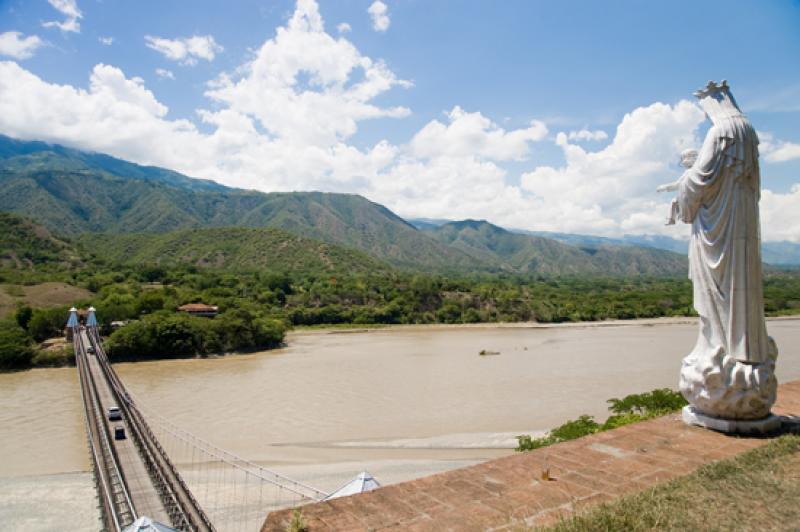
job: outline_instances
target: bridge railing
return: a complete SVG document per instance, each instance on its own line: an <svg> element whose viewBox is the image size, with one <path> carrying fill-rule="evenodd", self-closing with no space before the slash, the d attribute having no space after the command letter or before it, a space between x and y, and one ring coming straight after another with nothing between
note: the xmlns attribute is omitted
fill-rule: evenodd
<svg viewBox="0 0 800 532"><path fill-rule="evenodd" d="M192 494L185 482L132 400L129 394L111 366L105 353L96 328L87 328L88 336L95 349L95 355L123 414L131 426L133 439L157 490L174 526L181 530L202 530L215 531L214 526Z"/></svg>
<svg viewBox="0 0 800 532"><path fill-rule="evenodd" d="M127 483L119 465L119 458L114 448L110 443L110 435L99 404L97 387L87 366L86 349L80 332L76 326L73 331L73 345L84 404L85 421L92 465L101 505L102 517L106 528L118 531L133 522L137 516L135 508L131 500Z"/></svg>

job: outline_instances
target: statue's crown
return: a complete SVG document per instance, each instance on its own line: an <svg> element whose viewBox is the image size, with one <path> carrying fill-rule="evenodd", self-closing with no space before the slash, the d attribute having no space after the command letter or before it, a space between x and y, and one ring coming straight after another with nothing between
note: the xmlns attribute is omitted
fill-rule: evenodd
<svg viewBox="0 0 800 532"><path fill-rule="evenodd" d="M709 81L705 87L698 90L693 93L696 98L700 99L713 94L720 92L725 92L729 93L729 86L727 80L723 80L718 84L713 81Z"/></svg>

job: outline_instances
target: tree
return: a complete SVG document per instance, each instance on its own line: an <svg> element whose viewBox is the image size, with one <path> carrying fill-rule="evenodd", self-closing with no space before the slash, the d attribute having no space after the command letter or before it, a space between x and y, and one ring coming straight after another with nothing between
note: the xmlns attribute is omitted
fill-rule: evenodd
<svg viewBox="0 0 800 532"><path fill-rule="evenodd" d="M50 308L33 310L32 315L28 323L28 332L35 340L40 342L53 337L61 336L65 327L69 316L69 312L67 307L52 307Z"/></svg>
<svg viewBox="0 0 800 532"><path fill-rule="evenodd" d="M33 351L31 347L31 339L17 323L11 320L4 320L0 322L0 368L5 369L17 369L29 367L33 355Z"/></svg>
<svg viewBox="0 0 800 532"><path fill-rule="evenodd" d="M27 331L28 330L28 326L33 314L33 310L30 306L26 305L20 305L15 312L14 317L18 325L23 329Z"/></svg>
<svg viewBox="0 0 800 532"><path fill-rule="evenodd" d="M135 305L135 311L137 315L145 314L149 314L164 308L164 297L161 291L144 291L138 298Z"/></svg>
<svg viewBox="0 0 800 532"><path fill-rule="evenodd" d="M106 349L110 358L130 358L155 357L157 354L156 343L153 334L153 328L143 321L134 321L112 333L106 345Z"/></svg>

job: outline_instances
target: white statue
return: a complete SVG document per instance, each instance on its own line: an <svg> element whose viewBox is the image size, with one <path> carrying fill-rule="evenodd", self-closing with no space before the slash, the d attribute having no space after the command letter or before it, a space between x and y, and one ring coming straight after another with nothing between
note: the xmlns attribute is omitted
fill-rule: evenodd
<svg viewBox="0 0 800 532"><path fill-rule="evenodd" d="M690 404L684 412L684 420L723 430L735 430L735 424L713 424L714 418L725 420L771 420L770 409L776 398L777 383L774 372L777 349L772 339L767 336L763 307L759 217L760 179L758 159L758 140L755 130L737 106L727 84L724 80L719 86L713 82L694 94L712 123L699 153L677 182L659 187L658 191L677 190L667 224L679 219L692 225L689 258L695 308L700 316L700 333L694 349L683 361L679 388ZM687 151L681 156L688 165L693 155ZM699 418L712 418L712 423L697 422Z"/></svg>

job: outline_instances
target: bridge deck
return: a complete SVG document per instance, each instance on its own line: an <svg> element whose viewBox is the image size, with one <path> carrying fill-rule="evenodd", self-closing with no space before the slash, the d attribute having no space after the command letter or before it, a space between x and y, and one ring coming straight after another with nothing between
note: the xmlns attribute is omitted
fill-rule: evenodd
<svg viewBox="0 0 800 532"><path fill-rule="evenodd" d="M130 496L138 515L145 515L159 522L170 525L171 521L152 482L142 459L131 436L131 428L128 420L116 421L109 421L106 414L110 406L118 406L114 395L95 355L87 355L88 368L96 385L100 401L103 409L105 422L109 428L109 432L113 435L114 427L121 425L125 427L127 439L121 440L111 440L119 459L119 464L124 473ZM86 345L90 344L84 331L82 334Z"/></svg>

